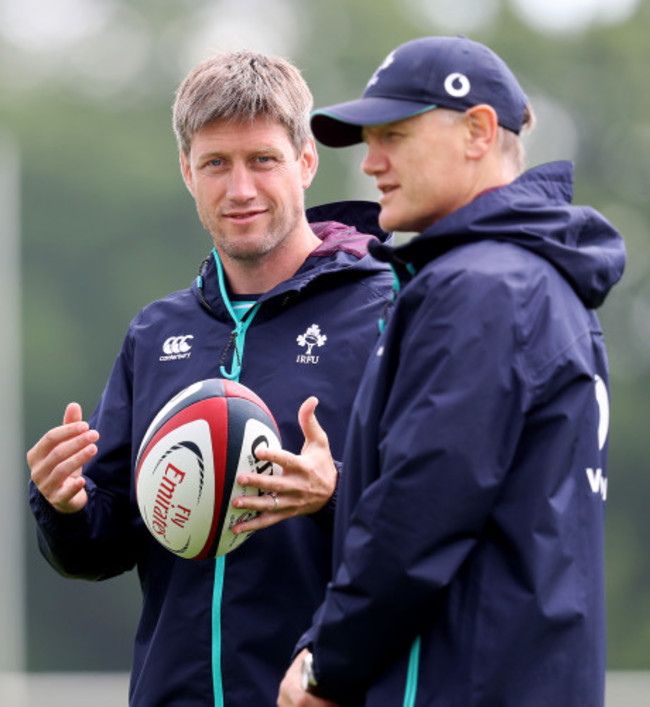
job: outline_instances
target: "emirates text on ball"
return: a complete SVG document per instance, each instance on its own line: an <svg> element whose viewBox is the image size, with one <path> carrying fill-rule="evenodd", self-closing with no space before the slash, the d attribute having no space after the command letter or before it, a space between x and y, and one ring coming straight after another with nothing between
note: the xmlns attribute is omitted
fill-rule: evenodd
<svg viewBox="0 0 650 707"><path fill-rule="evenodd" d="M185 473L172 464L168 464L161 480L155 499L155 503L152 515L152 527L156 533L165 537L167 529L167 521L171 510L175 509L176 513L174 517L170 522L181 528L184 527L191 514L191 510L181 505L174 505L172 502L174 494L178 485L182 483L185 477Z"/></svg>

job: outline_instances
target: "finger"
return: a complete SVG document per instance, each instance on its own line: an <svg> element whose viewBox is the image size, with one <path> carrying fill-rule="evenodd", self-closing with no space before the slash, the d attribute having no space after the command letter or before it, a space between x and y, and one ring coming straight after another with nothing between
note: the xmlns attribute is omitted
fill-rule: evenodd
<svg viewBox="0 0 650 707"><path fill-rule="evenodd" d="M283 449L273 449L265 447L261 447L254 452L257 458L264 461L268 461L281 467L284 469L295 464L296 455ZM262 474L260 474L256 476L262 476ZM264 476L271 476L270 474Z"/></svg>
<svg viewBox="0 0 650 707"><path fill-rule="evenodd" d="M60 483L54 483L54 477L48 477L43 485L38 488L45 499L58 511L64 513L74 513L79 511L85 507L88 499L87 493L85 489L86 483L85 477L74 474L63 477Z"/></svg>
<svg viewBox="0 0 650 707"><path fill-rule="evenodd" d="M243 474L237 478L237 483L241 486L247 488L253 488L265 493L273 492L278 493L285 491L287 487L286 481L281 474Z"/></svg>
<svg viewBox="0 0 650 707"><path fill-rule="evenodd" d="M63 484L54 493L49 496L45 496L50 504L60 511L66 513L74 512L82 509L85 505L87 499L87 495L85 489L86 482L84 477L68 477Z"/></svg>
<svg viewBox="0 0 650 707"><path fill-rule="evenodd" d="M277 510L276 506L275 499L282 503L283 510L295 510L296 506L295 499L288 495L283 495L280 490L277 491L267 492L260 495L253 494L240 496L234 499L232 503L233 507L239 510L245 509L260 512L271 512Z"/></svg>
<svg viewBox="0 0 650 707"><path fill-rule="evenodd" d="M65 425L77 422L81 422L83 418L82 413L82 409L80 405L76 402L72 402L67 405L65 410L63 420L63 424Z"/></svg>
<svg viewBox="0 0 650 707"><path fill-rule="evenodd" d="M88 497L85 490L86 480L81 474L83 466L98 452L95 444L87 444L80 451L66 458L52 469L51 464L43 463L36 466L32 471L32 478L40 492L51 505L57 510L64 513L73 513L79 511L86 505Z"/></svg>
<svg viewBox="0 0 650 707"><path fill-rule="evenodd" d="M55 449L67 441L78 437L89 431L88 424L83 421L77 421L53 428L43 435L39 441L27 452L27 462L32 469L39 461L44 459ZM93 431L96 439L99 435Z"/></svg>
<svg viewBox="0 0 650 707"><path fill-rule="evenodd" d="M46 454L34 455L36 459L32 465L32 470L41 464L51 469L62 463L67 462L73 457L89 445L94 445L100 436L96 430L88 430L84 423L73 423L72 428L58 428L47 433L44 437L36 446L42 445L40 451ZM80 432L73 429L79 424Z"/></svg>
<svg viewBox="0 0 650 707"><path fill-rule="evenodd" d="M317 419L315 412L319 402L315 396L311 396L304 401L299 410L298 415L298 421L305 439L305 447L312 443L327 444L327 436Z"/></svg>
<svg viewBox="0 0 650 707"><path fill-rule="evenodd" d="M81 475L83 466L97 454L97 447L95 443L98 434L92 430L68 442L62 444L57 447L46 457L32 467L31 477L41 492L47 495L63 484L68 477L77 477Z"/></svg>
<svg viewBox="0 0 650 707"><path fill-rule="evenodd" d="M248 532L262 530L278 523L290 517L287 513L281 512L264 512L251 519L235 524L232 529L233 533L237 535Z"/></svg>
<svg viewBox="0 0 650 707"><path fill-rule="evenodd" d="M62 477L76 474L81 474L82 468L85 464L97 454L98 449L95 443L98 438L98 434L95 430L90 430L85 433L61 445L55 449L51 455L52 462L56 462L53 469L56 474Z"/></svg>

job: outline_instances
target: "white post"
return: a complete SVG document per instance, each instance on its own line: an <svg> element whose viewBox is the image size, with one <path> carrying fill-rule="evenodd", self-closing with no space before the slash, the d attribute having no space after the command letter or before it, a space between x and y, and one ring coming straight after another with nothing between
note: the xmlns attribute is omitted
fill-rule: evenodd
<svg viewBox="0 0 650 707"><path fill-rule="evenodd" d="M21 371L20 276L20 168L19 151L16 142L7 132L0 130L0 331L3 335L0 350L0 443L2 490L0 494L0 537L2 541L0 576L0 625L3 629L0 644L0 672L20 672L26 669L25 610L25 541L23 529L24 518L27 511L26 500L27 481L23 445Z"/></svg>

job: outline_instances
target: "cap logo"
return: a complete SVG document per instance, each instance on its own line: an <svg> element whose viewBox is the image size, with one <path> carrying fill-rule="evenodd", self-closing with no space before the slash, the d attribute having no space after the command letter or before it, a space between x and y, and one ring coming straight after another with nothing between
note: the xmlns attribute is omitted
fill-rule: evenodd
<svg viewBox="0 0 650 707"><path fill-rule="evenodd" d="M367 84L366 89L374 85L378 82L380 72L384 70L390 66L394 61L394 57L395 51L392 51L386 58L378 68L373 75Z"/></svg>
<svg viewBox="0 0 650 707"><path fill-rule="evenodd" d="M444 82L445 91L451 96L456 98L460 98L465 96L470 92L471 86L469 79L463 74L457 72L448 75Z"/></svg>

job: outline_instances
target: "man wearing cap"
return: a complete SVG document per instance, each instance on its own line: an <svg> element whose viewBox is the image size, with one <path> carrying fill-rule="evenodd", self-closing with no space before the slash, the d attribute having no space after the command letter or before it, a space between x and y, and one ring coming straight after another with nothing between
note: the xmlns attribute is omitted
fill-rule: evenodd
<svg viewBox="0 0 650 707"><path fill-rule="evenodd" d="M374 247L374 256L392 265L401 290L361 383L349 427L335 524L334 577L312 625L298 644L294 661L281 686L278 705L363 705L367 707L602 707L605 671L603 527L607 485L606 458L609 415L607 357L595 310L622 275L626 255L620 234L590 207L572 206L572 169L569 163L546 164L524 172L520 133L533 116L522 88L505 63L486 47L462 37L428 37L406 43L391 53L371 78L361 99L315 111L311 124L317 139L333 148L365 141L368 150L362 166L381 192L380 224L385 230L416 231L418 235L401 247Z"/></svg>

